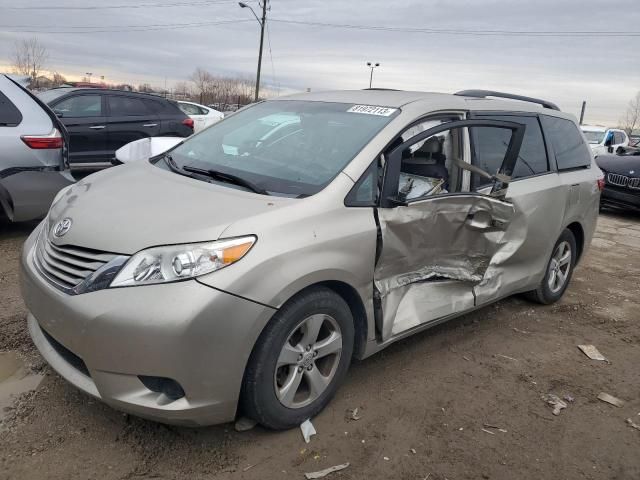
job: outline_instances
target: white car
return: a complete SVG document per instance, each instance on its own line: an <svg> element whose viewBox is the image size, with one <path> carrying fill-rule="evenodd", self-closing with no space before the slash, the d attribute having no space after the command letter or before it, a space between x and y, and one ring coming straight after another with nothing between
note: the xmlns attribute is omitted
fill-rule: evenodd
<svg viewBox="0 0 640 480"><path fill-rule="evenodd" d="M629 145L629 139L627 135L623 130L610 128L599 126L582 125L581 129L585 136L594 154L597 155L615 152L618 147L625 147Z"/></svg>
<svg viewBox="0 0 640 480"><path fill-rule="evenodd" d="M224 118L224 114L212 108L191 102L181 101L177 101L179 108L192 119L194 120L194 134L207 127L216 123Z"/></svg>

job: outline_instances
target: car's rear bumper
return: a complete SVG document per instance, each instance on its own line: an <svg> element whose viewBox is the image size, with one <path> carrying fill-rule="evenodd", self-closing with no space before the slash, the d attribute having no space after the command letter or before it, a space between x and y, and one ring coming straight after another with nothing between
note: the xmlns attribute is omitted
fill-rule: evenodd
<svg viewBox="0 0 640 480"><path fill-rule="evenodd" d="M636 193L630 191L626 191L619 188L613 188L609 186L605 186L601 196L601 204L605 206L610 206L618 208L625 208L629 209L640 210L640 190Z"/></svg>
<svg viewBox="0 0 640 480"><path fill-rule="evenodd" d="M139 416L162 422L193 426L214 424L234 420L245 367L257 336L275 310L191 281L139 287L108 289L78 295L67 295L54 288L41 277L34 268L32 254L34 239L33 234L26 242L22 260L21 285L24 299L29 311L28 321L30 334L42 355L57 372L76 387L118 409ZM181 386L185 394L182 398L174 399L150 389L141 381L140 376L158 377L173 380Z"/></svg>

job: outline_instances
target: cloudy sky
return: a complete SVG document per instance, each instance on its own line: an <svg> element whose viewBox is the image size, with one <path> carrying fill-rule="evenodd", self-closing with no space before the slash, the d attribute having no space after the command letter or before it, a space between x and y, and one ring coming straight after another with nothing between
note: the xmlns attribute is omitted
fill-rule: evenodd
<svg viewBox="0 0 640 480"><path fill-rule="evenodd" d="M365 65L368 60L382 64L374 73L374 87L450 92L470 88L494 89L546 98L559 104L563 110L578 114L582 100L587 100L587 123L617 124L629 101L640 88L640 10L636 0L393 0L269 0L270 10L263 66L263 82L281 94L307 89L355 89L368 87L369 71ZM79 81L86 71L105 78L107 82L149 83L162 87L188 78L198 65L217 74L255 76L260 27L248 9L241 9L234 0L56 0L0 0L0 69L8 69L15 40L36 36L50 51L47 67ZM257 0L246 1L258 11Z"/></svg>

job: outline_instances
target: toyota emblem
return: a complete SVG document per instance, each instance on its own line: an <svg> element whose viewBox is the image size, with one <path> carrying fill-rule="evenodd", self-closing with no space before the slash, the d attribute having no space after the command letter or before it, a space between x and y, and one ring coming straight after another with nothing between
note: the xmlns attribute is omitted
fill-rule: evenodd
<svg viewBox="0 0 640 480"><path fill-rule="evenodd" d="M71 218L64 218L55 225L53 229L53 233L55 237L61 237L65 235L70 229L72 224L72 222Z"/></svg>

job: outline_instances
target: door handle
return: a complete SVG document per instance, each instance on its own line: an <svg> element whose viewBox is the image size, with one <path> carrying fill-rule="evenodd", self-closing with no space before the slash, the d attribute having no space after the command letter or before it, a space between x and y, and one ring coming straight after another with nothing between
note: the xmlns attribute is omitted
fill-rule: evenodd
<svg viewBox="0 0 640 480"><path fill-rule="evenodd" d="M158 125L157 123L148 123L150 124L145 124L142 126L147 127L154 127Z"/></svg>
<svg viewBox="0 0 640 480"><path fill-rule="evenodd" d="M101 126L93 126L89 127L90 129L99 130L99 129L103 129L106 127L103 125L99 125Z"/></svg>

